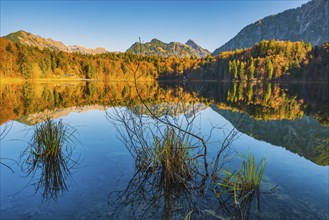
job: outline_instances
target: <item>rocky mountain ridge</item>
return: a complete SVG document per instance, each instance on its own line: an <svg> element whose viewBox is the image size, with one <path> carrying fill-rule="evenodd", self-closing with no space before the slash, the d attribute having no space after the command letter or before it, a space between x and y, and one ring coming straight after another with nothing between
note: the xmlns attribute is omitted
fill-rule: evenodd
<svg viewBox="0 0 329 220"><path fill-rule="evenodd" d="M54 40L50 38L47 39L37 35L35 35L31 33L20 30L21 31L14 32L9 34L3 37L14 42L19 43L30 46L37 47L40 49L49 49L55 51L60 51L72 53L93 54L97 54L109 52L105 49L100 47L99 48L91 49L86 48L78 45L68 46L63 43L59 41Z"/></svg>
<svg viewBox="0 0 329 220"><path fill-rule="evenodd" d="M175 42L165 43L155 38L149 42L143 43L137 42L133 44L130 48L125 51L130 53L147 55L154 56L169 57L173 56L180 57L206 57L206 56L211 53L207 50L198 45L193 41L189 40L184 44L177 42Z"/></svg>
<svg viewBox="0 0 329 220"><path fill-rule="evenodd" d="M329 41L329 0L313 0L295 9L290 9L275 15L268 16L249 25L244 28L233 38L222 46L215 50L211 55L217 55L224 51L226 51L251 47L256 43L262 40L269 40L273 39L278 40L283 40L298 41L311 42L313 46L322 44Z"/></svg>

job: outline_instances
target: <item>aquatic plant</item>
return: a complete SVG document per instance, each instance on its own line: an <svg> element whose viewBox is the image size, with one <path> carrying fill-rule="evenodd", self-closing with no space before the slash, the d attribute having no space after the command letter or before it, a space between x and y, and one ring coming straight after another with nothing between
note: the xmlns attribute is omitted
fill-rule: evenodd
<svg viewBox="0 0 329 220"><path fill-rule="evenodd" d="M254 197L256 195L259 201L259 192L262 179L266 164L265 160L262 158L258 165L255 164L255 157L251 154L249 154L247 160L242 162L241 168L232 172L228 171L224 171L225 175L218 183L219 189L217 193L217 197L220 198L226 197L225 202L233 198L233 212L232 216L235 216L237 214L242 217L249 215L250 207Z"/></svg>
<svg viewBox="0 0 329 220"><path fill-rule="evenodd" d="M187 181L191 179L192 173L193 160L189 152L189 148L191 148L191 144L186 136L182 135L183 132L177 131L173 128L167 126L162 137L155 136L153 142L149 148L142 148L138 153L137 161L136 159L137 164L143 164L144 167L138 167L152 172L153 176L156 173L160 173L160 180L165 188L184 187Z"/></svg>
<svg viewBox="0 0 329 220"><path fill-rule="evenodd" d="M166 115L161 118L182 128L178 129L165 123L160 123L151 116L142 114L137 114L133 111L127 108L116 108L107 112L108 119L116 127L121 139L130 153L135 164L135 173L129 182L126 189L119 191L114 191L109 194L109 201L112 212L111 218L118 219L124 212L129 216L124 218L140 219L155 218L170 219L182 217L189 211L195 209L198 205L196 197L203 196L204 182L200 181L205 175L205 169L203 165L204 150L201 143L188 133L183 131L182 123L174 116ZM189 132L191 131L191 124L189 124L183 129ZM179 211L176 207L182 207Z"/></svg>
<svg viewBox="0 0 329 220"><path fill-rule="evenodd" d="M5 125L0 126L0 140L4 139L10 131L12 127L13 122L12 124L12 122L8 122L8 123L3 124Z"/></svg>
<svg viewBox="0 0 329 220"><path fill-rule="evenodd" d="M0 126L0 141L2 141L7 135L10 131L12 127L13 123L11 122L9 122L7 123L2 126ZM9 169L13 174L14 172L14 171L9 165L2 161L5 161L3 160L10 161L11 161L17 164L18 163L14 160L9 158L0 157L0 165L2 165Z"/></svg>
<svg viewBox="0 0 329 220"><path fill-rule="evenodd" d="M43 189L42 197L46 200L50 198L56 199L59 192L67 190L66 180L71 174L71 169L77 162L71 159L74 143L76 139L74 135L76 130L69 126L64 124L61 120L55 121L49 119L44 122L35 126L33 136L32 136L29 144L21 156L23 160L23 171L27 173L28 176L34 177L37 172L40 176L36 183L36 191Z"/></svg>

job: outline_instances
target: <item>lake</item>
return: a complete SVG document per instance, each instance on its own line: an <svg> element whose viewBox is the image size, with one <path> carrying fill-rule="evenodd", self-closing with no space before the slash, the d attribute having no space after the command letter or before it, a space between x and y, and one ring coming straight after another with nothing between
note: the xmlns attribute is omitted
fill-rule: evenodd
<svg viewBox="0 0 329 220"><path fill-rule="evenodd" d="M178 84L163 82L141 82L136 88L133 82L71 82L50 83L40 82L2 84L0 92L1 154L1 219L136 219L147 218L181 219L188 218L195 219L254 218L265 219L329 219L329 146L329 92L327 83L302 84L244 83L215 83L205 82ZM153 161L152 170L142 168L148 160L138 150L143 144L155 146L159 137L166 137L171 134L170 123L191 148L182 155L189 155L186 160L191 161L188 182L169 185ZM253 155L257 164L267 161L258 195L247 202L243 200L238 204L225 190L221 195L219 181L225 174L239 169L249 155ZM63 158L58 164L59 169L53 168L51 162L40 159L32 162L28 158L35 155L28 150L35 130L46 121L57 123L61 121L72 134L67 147L62 149ZM206 151L201 140L205 141ZM184 136L185 132L192 134Z"/></svg>

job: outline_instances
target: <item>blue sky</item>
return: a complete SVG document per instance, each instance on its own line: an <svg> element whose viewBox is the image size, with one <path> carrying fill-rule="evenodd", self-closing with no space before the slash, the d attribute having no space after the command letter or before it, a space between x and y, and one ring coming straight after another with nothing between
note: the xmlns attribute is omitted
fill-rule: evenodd
<svg viewBox="0 0 329 220"><path fill-rule="evenodd" d="M155 38L167 42L175 41L185 43L188 39L192 39L201 46L212 51L225 43L232 38L245 26L269 15L276 14L285 10L298 7L307 2L296 0L278 0L274 1L266 0L251 1L245 0L215 1L90 1L8 1L1 0L1 23L0 32L1 36L20 30L24 30L44 37L62 41L65 45L80 45L91 48L98 47L104 47L110 51L124 51L141 37L143 43Z"/></svg>

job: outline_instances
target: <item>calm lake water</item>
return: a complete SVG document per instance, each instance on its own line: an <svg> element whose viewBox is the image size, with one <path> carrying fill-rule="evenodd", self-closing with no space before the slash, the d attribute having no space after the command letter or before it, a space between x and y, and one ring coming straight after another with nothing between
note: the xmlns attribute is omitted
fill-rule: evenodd
<svg viewBox="0 0 329 220"><path fill-rule="evenodd" d="M195 83L183 85L166 83L144 82L139 85L138 89L143 101L141 101L132 83L116 82L111 83L89 82L60 82L58 83L42 83L8 84L1 85L0 101L1 111L0 115L1 131L6 131L1 137L1 209L0 219L135 219L148 218L182 219L192 210L191 219L203 219L232 218L231 204L219 200L217 195L205 184L202 188L194 187L188 190L164 192L161 188L152 187L152 183L136 178L135 162L123 139L127 133L112 119L126 115L141 116L154 126L156 122L144 106L144 102L156 116L175 122L184 127L194 120L190 131L207 140L208 151L206 156L210 169L214 167L214 159L226 138L234 132L223 169L232 171L240 168L242 161L250 154L254 155L257 163L263 158L267 161L262 183L258 210L256 199L251 202L248 215L250 219L329 219L329 213L329 110L329 97L328 84L269 84ZM57 189L42 176L44 167L39 164L35 169L34 175L28 174L24 162L26 155L22 154L29 144L35 127L48 118L57 121L61 120L75 130L73 144L69 150L68 167L69 171ZM197 177L192 184L197 185L202 181ZM50 199L45 192L49 193L55 197Z"/></svg>

